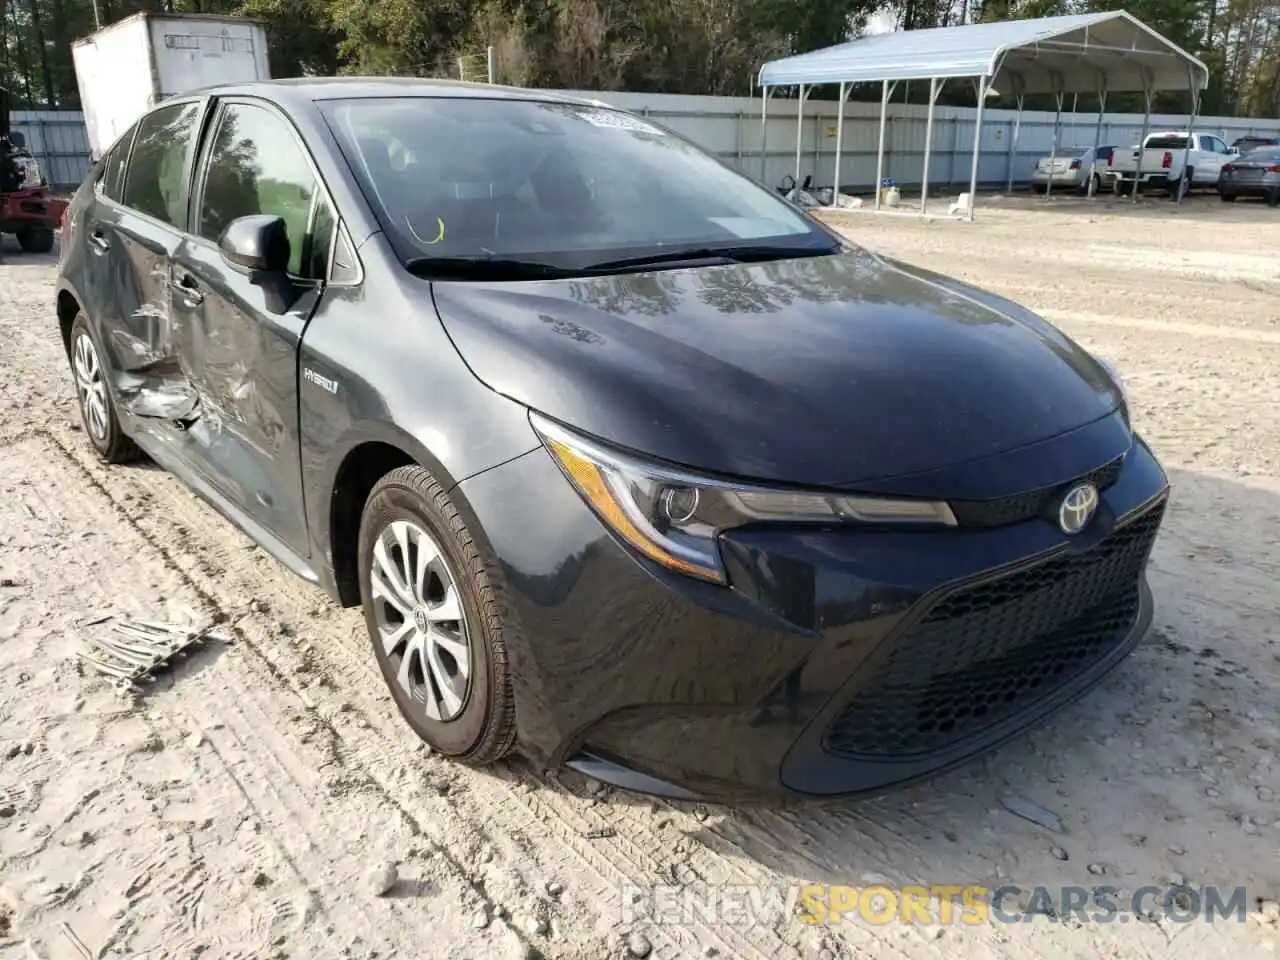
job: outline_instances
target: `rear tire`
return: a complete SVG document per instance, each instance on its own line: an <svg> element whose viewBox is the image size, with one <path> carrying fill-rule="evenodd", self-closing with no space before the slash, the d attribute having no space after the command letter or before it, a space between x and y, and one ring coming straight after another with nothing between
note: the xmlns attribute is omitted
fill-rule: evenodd
<svg viewBox="0 0 1280 960"><path fill-rule="evenodd" d="M1220 199L1224 202L1235 202L1237 198L1237 195L1232 193L1220 192Z"/></svg>
<svg viewBox="0 0 1280 960"><path fill-rule="evenodd" d="M1171 200L1175 202L1185 198L1190 192L1194 174L1193 169L1189 168L1182 173L1179 179L1169 186L1169 195Z"/></svg>
<svg viewBox="0 0 1280 960"><path fill-rule="evenodd" d="M47 227L23 226L16 233L17 241L24 252L38 254L51 252L54 245L54 231Z"/></svg>
<svg viewBox="0 0 1280 960"><path fill-rule="evenodd" d="M1280 206L1280 191L1273 190L1267 194L1266 198L1267 206L1274 207Z"/></svg>
<svg viewBox="0 0 1280 960"><path fill-rule="evenodd" d="M101 360L102 353L98 348L84 314L76 315L70 332L68 357L73 377L82 424L95 451L101 460L110 464L124 463L137 459L141 451L122 430L115 410L114 403Z"/></svg>
<svg viewBox="0 0 1280 960"><path fill-rule="evenodd" d="M513 686L507 663L506 642L510 630L503 622L497 581L445 489L428 471L416 465L394 469L375 485L363 509L358 545L360 588L366 623L376 660L400 713L419 737L443 755L476 766L489 765L510 753L516 738Z"/></svg>

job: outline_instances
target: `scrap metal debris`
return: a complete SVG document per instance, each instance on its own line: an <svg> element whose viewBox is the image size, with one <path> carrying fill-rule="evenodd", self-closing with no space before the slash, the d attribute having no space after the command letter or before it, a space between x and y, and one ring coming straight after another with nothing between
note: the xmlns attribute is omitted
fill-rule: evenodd
<svg viewBox="0 0 1280 960"><path fill-rule="evenodd" d="M1014 794L1007 794L1001 798L1001 802L1005 809L1019 817L1053 832L1060 834L1064 833L1063 825L1058 815L1025 797Z"/></svg>
<svg viewBox="0 0 1280 960"><path fill-rule="evenodd" d="M226 640L212 632L210 627L194 630L188 626L148 621L122 621L115 623L108 634L86 638L83 648L76 653L77 660L116 680L116 686L123 691L136 689L141 681L154 679L155 671L171 665L191 648L210 640Z"/></svg>

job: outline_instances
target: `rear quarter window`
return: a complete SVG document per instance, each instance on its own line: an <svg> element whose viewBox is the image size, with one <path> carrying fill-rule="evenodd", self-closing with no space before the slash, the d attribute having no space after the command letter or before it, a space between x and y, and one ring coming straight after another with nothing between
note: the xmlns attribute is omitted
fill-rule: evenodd
<svg viewBox="0 0 1280 960"><path fill-rule="evenodd" d="M102 169L96 186L99 193L111 201L121 202L127 164L136 127L131 127L108 152L103 162Z"/></svg>

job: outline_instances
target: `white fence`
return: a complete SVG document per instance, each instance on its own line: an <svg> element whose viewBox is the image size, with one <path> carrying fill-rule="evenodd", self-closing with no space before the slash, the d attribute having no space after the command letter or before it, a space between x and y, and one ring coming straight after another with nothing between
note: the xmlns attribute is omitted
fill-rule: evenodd
<svg viewBox="0 0 1280 960"><path fill-rule="evenodd" d="M761 176L760 99L653 94L572 92L577 97L592 98L645 115L679 132L767 185L776 185L796 168L797 101L771 97L764 171ZM1016 146L1013 142L1015 111L989 108L984 113L979 179L981 184L1003 187L1011 171L1014 184L1028 182L1036 158L1049 154L1053 138L1053 113L1024 112ZM88 167L88 144L81 113L54 111L15 111L12 120L14 129L23 131L50 184L78 184ZM939 187L968 185L975 109L938 106L935 113L929 183ZM871 190L875 180L880 103L846 103L840 182L846 190ZM884 176L907 186L919 184L923 165L926 107L896 103L888 107ZM801 176L812 175L816 186L831 185L834 174L835 131L839 107L835 101L807 100L802 120ZM1197 128L1220 135L1228 142L1250 133L1280 134L1280 120L1205 117L1197 121ZM1061 139L1062 148L1092 144L1097 116L1082 102L1080 113L1063 113ZM1101 142L1127 146L1141 138L1142 116L1112 113L1104 118ZM1186 128L1187 116L1152 116L1152 130Z"/></svg>

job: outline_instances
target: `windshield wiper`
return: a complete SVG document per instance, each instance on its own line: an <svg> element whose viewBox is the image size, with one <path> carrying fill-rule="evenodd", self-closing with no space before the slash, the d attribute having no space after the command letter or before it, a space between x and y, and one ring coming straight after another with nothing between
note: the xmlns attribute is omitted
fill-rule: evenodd
<svg viewBox="0 0 1280 960"><path fill-rule="evenodd" d="M582 271L577 271L542 262L511 258L503 258L486 255L438 257L421 256L409 258L404 264L405 268L414 274L428 278L494 280L552 279L580 275Z"/></svg>
<svg viewBox="0 0 1280 960"><path fill-rule="evenodd" d="M802 248L779 245L740 246L679 248L657 253L594 263L587 268L593 271L605 271L674 263L706 261L719 261L723 263L740 263L825 255L836 253L839 247Z"/></svg>

